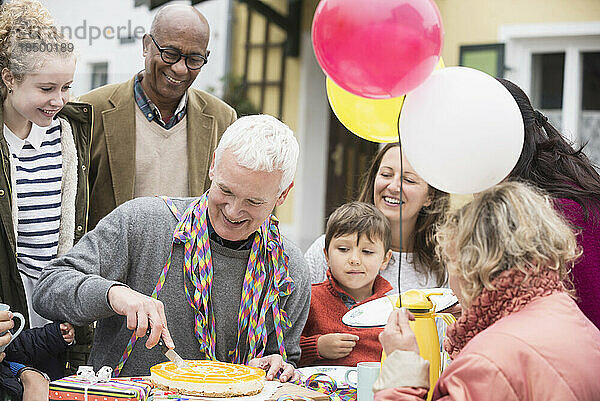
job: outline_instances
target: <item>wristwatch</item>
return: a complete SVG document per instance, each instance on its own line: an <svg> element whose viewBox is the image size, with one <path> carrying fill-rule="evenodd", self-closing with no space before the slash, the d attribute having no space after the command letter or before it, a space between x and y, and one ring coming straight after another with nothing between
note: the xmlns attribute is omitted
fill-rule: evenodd
<svg viewBox="0 0 600 401"><path fill-rule="evenodd" d="M19 382L22 383L21 378L22 373L25 371L29 370L34 371L40 374L41 375L49 382L51 381L50 377L44 372L32 367L25 366L18 371L16 376Z"/></svg>

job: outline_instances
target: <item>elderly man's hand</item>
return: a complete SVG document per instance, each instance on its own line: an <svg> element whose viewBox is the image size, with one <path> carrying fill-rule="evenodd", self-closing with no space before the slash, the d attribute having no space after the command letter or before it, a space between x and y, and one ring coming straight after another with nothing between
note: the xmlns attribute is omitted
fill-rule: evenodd
<svg viewBox="0 0 600 401"><path fill-rule="evenodd" d="M379 339L386 354L389 355L394 351L399 350L416 352L418 354L419 350L415 335L409 325L409 320L415 320L414 316L405 308L400 308L392 312L384 329L379 335Z"/></svg>
<svg viewBox="0 0 600 401"><path fill-rule="evenodd" d="M138 337L142 337L146 335L148 328L152 329L146 343L146 347L151 348L155 346L162 337L164 343L168 348L173 349L174 344L167 327L167 323L163 303L158 300L140 293L122 285L114 285L109 289L108 296L109 304L116 313L127 317L127 327L131 330L135 330Z"/></svg>
<svg viewBox="0 0 600 401"><path fill-rule="evenodd" d="M265 357L252 359L248 362L248 366L257 367L267 371L266 378L268 380L274 380L279 372L279 381L284 382L297 380L300 376L298 371L296 371L292 365L284 361L280 354L274 354Z"/></svg>

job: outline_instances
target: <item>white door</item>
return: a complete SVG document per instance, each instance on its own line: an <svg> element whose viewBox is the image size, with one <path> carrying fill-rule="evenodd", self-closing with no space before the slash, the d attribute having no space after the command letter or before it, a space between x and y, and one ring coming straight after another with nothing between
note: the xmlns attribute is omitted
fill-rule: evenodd
<svg viewBox="0 0 600 401"><path fill-rule="evenodd" d="M506 45L506 77L521 86L529 95L535 108L546 114L554 125L568 138L579 145L587 143L584 151L595 163L600 164L600 21L583 23L522 25L501 27L500 38Z"/></svg>

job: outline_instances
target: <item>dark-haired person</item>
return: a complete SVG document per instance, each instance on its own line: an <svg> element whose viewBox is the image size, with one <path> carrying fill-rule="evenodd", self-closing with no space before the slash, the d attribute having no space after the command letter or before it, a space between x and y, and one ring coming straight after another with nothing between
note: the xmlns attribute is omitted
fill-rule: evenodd
<svg viewBox="0 0 600 401"><path fill-rule="evenodd" d="M498 79L514 97L521 112L525 128L525 139L521 155L515 167L509 175L509 179L526 181L546 191L554 200L554 205L569 222L571 226L577 233L577 243L583 250L583 255L572 267L572 276L575 287L578 305L584 313L596 326L600 328L600 176L581 148L575 150L542 113L534 109L527 95L516 84L504 79Z"/></svg>
<svg viewBox="0 0 600 401"><path fill-rule="evenodd" d="M394 290L398 293L398 273L401 268L401 290L446 286L447 280L445 269L435 256L434 244L432 240L436 223L442 219L449 205L449 195L430 186L417 174L403 155L403 172L402 197L400 193L400 147L397 142L385 146L376 154L365 177L358 201L374 204L384 215L391 225L392 239L391 247L393 254L389 265L379 274L391 284ZM325 234L314 241L305 254L311 273L311 280L313 284L326 281L327 264L325 258ZM400 230L402 230L402 243L400 243ZM402 219L400 219L400 210L402 206Z"/></svg>

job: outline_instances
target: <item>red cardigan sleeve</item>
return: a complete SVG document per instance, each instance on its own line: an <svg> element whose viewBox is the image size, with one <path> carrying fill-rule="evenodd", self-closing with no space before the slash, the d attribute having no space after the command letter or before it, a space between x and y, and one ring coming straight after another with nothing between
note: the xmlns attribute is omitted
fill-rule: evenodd
<svg viewBox="0 0 600 401"><path fill-rule="evenodd" d="M309 366L313 364L316 360L322 359L319 354L317 348L317 342L321 334L318 334L310 336L301 336L300 341L301 353L301 357L298 366Z"/></svg>

